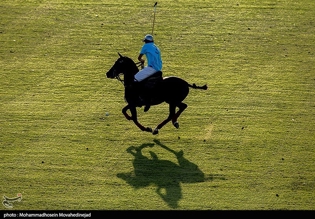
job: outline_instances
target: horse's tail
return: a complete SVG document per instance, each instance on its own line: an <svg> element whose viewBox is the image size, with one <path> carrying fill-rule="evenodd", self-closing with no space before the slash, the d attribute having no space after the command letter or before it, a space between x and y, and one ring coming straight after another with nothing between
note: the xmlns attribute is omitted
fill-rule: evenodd
<svg viewBox="0 0 315 219"><path fill-rule="evenodd" d="M192 85L188 83L188 86L192 88L197 89L207 90L208 89L207 85L199 86L197 86L194 82Z"/></svg>

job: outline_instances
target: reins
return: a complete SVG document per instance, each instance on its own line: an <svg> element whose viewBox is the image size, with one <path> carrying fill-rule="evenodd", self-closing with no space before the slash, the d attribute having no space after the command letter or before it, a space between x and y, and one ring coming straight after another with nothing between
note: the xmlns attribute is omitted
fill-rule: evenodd
<svg viewBox="0 0 315 219"><path fill-rule="evenodd" d="M138 63L135 63L139 69L140 66L142 70L144 67L143 63L141 62L136 62Z"/></svg>
<svg viewBox="0 0 315 219"><path fill-rule="evenodd" d="M138 68L140 67L142 70L144 67L144 66L142 62L139 62L135 63ZM120 78L119 73L118 76L117 74L115 78L119 81L124 85L124 80Z"/></svg>
<svg viewBox="0 0 315 219"><path fill-rule="evenodd" d="M118 76L117 74L115 78L119 81L124 85L124 80L120 78L119 74L120 75L119 73Z"/></svg>

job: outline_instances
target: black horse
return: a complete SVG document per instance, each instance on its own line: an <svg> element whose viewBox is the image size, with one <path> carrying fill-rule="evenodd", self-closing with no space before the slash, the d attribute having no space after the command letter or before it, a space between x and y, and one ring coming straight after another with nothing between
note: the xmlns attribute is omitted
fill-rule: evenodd
<svg viewBox="0 0 315 219"><path fill-rule="evenodd" d="M181 102L185 99L189 92L189 88L206 90L208 85L200 86L192 85L180 78L172 76L173 77L166 77L162 78L162 72L156 73L159 77L152 76L140 82L134 83L134 76L139 70L138 65L131 59L118 53L119 57L113 66L106 74L107 78L115 79L115 78L122 82L125 88L125 98L127 105L122 110L122 112L126 118L126 119L131 120L143 131L151 132L153 135L158 134L159 130L167 123L172 120L173 125L178 129L180 124L176 121L183 111L187 108L187 104ZM136 107L141 107L149 102L150 105L157 105L165 102L169 104L169 116L163 121L153 130L149 127L145 127L138 122ZM131 116L126 113L129 108ZM120 74L124 75L123 79L120 78ZM180 109L176 113L176 106ZM135 84L139 84L139 86L135 86ZM148 92L151 95L148 97Z"/></svg>

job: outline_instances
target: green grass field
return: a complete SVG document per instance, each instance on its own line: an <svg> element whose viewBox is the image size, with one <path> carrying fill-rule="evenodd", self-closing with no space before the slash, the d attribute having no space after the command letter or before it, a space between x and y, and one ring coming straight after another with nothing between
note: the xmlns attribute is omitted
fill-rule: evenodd
<svg viewBox="0 0 315 219"><path fill-rule="evenodd" d="M208 84L209 90L192 90L184 102L189 106L179 119L180 129L175 129L170 122L161 129L158 135L142 132L130 121L126 120L120 110L126 105L123 97L125 88L116 80L107 79L105 74L118 58L117 51L136 60L144 35L151 32L152 26L154 1L92 0L25 0L1 0L0 5L0 127L0 195L12 198L21 192L23 201L13 203L13 210L233 210L315 210L315 89L315 0L296 1L290 0L216 0L164 0L158 1L154 31L155 41L162 51L164 76L178 76L198 85ZM164 103L144 113L142 108L138 108L139 120L144 126L154 127L168 116L168 106ZM0 210L8 210L2 204Z"/></svg>

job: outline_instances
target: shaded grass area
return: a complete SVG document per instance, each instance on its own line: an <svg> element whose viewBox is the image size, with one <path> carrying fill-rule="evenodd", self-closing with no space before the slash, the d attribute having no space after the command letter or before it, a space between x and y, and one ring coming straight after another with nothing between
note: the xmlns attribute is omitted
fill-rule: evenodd
<svg viewBox="0 0 315 219"><path fill-rule="evenodd" d="M118 57L117 52L135 59L142 44L141 40L145 34L151 31L153 6L146 1L29 1L1 1L0 6L0 67L0 147L1 166L0 193L13 198L18 192L23 194L22 202L14 203L14 209L58 209L191 209L214 210L269 209L314 210L314 129L315 103L314 92L315 78L314 74L315 24L312 18L315 6L312 1L295 2L291 1L159 1L156 15L155 38L162 51L165 76L174 75L182 77L193 83L209 85L209 91L191 91L187 99L188 108L179 119L180 127L177 131L171 124L165 125L158 136L140 132L132 122L125 120L120 109L125 106L122 84L105 78L105 73ZM168 106L163 104L158 107L152 107L148 113L139 110L140 123L154 127L167 116Z"/></svg>

